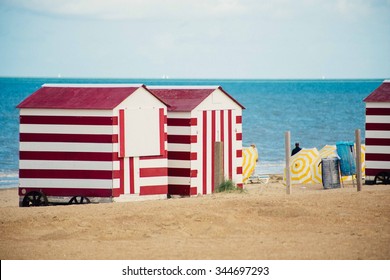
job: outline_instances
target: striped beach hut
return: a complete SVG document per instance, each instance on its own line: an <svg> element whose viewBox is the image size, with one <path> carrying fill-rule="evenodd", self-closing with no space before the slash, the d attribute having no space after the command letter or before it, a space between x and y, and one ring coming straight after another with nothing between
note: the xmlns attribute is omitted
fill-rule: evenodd
<svg viewBox="0 0 390 280"><path fill-rule="evenodd" d="M366 184L379 183L383 183L390 184L390 80L385 80L381 85L363 100L366 104L366 134L365 138L366 150L365 158L366 164Z"/></svg>
<svg viewBox="0 0 390 280"><path fill-rule="evenodd" d="M144 85L124 84L45 84L17 106L20 110L20 128L19 197L21 206L35 206L56 203L110 202L114 200L149 198L166 198L168 189L167 164L166 121L167 105L147 89Z"/></svg>
<svg viewBox="0 0 390 280"><path fill-rule="evenodd" d="M214 191L218 182L215 178L230 179L239 187L243 187L242 178L242 110L245 108L219 86L148 86L149 90L169 105L167 122L168 126L168 194L173 195L186 195L209 194Z"/></svg>

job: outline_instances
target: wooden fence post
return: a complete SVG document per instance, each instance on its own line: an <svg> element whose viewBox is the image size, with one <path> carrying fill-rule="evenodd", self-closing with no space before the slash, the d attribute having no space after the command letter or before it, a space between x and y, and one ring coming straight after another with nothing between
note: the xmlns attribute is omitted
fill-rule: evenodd
<svg viewBox="0 0 390 280"><path fill-rule="evenodd" d="M357 191L361 191L362 187L362 171L361 152L361 133L360 129L356 129L355 132L356 153L356 169L357 187Z"/></svg>
<svg viewBox="0 0 390 280"><path fill-rule="evenodd" d="M224 161L223 146L224 148L223 142L215 142L214 145L215 149L214 150L214 171L215 169L214 178L214 185L217 189L224 180L224 167L223 163Z"/></svg>
<svg viewBox="0 0 390 280"><path fill-rule="evenodd" d="M291 177L290 162L290 158L291 154L290 149L290 131L286 131L288 132L285 132L285 151L286 169L286 192L287 194L291 194Z"/></svg>

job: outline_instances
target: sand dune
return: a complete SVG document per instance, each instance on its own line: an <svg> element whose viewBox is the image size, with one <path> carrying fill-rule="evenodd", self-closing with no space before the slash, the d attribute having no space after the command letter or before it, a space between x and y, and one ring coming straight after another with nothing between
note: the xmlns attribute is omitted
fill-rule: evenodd
<svg viewBox="0 0 390 280"><path fill-rule="evenodd" d="M18 208L17 189L0 190L0 197L0 259L91 259L95 260L104 259L353 259L390 259L390 186L363 186L363 191L359 192L349 185L342 189L324 190L318 185L294 186L292 195L286 195L284 187L279 179L274 178L266 185L247 185L245 192L220 193L207 196L153 201L83 205Z"/></svg>

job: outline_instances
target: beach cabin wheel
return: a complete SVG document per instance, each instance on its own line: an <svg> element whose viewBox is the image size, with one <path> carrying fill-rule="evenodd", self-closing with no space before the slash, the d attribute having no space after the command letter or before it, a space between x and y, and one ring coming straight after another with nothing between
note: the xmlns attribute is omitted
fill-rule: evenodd
<svg viewBox="0 0 390 280"><path fill-rule="evenodd" d="M69 202L68 204L89 204L90 202L90 201L87 197L81 196L73 196Z"/></svg>
<svg viewBox="0 0 390 280"><path fill-rule="evenodd" d="M48 206L48 200L46 196L46 195L41 192L37 191L32 191L28 193L27 193L23 199L22 206L25 207Z"/></svg>
<svg viewBox="0 0 390 280"><path fill-rule="evenodd" d="M375 176L375 184L390 184L390 173L385 172L381 172Z"/></svg>

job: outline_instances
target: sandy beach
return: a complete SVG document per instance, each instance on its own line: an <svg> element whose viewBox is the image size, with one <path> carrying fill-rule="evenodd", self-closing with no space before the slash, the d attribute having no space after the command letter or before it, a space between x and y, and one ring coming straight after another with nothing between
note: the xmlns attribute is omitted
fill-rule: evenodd
<svg viewBox="0 0 390 280"><path fill-rule="evenodd" d="M364 186L360 193L348 183L342 189L323 190L321 185L293 186L293 193L287 196L280 176L273 176L268 184L246 184L244 192L221 193L204 196L153 201L26 208L18 208L17 188L0 190L0 256L1 260L26 259L48 260L53 259L89 259L96 260L115 259L144 259L148 260L195 259L300 259L307 260L348 259L352 260L365 259L390 259L390 186L381 185L373 186Z"/></svg>

